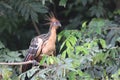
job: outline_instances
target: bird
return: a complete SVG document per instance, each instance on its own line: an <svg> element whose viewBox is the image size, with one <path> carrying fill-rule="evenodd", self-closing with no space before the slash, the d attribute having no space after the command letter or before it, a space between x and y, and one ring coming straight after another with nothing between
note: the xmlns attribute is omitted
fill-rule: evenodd
<svg viewBox="0 0 120 80"><path fill-rule="evenodd" d="M24 62L31 60L36 60L34 61L40 62L44 54L50 56L55 55L56 50L56 46L55 42L56 44L57 30L60 26L61 28L61 24L60 22L55 16L53 13L50 13L49 16L45 16L48 17L45 19L49 21L49 22L45 24L49 24L50 28L49 26L49 30L48 33L39 35L35 37L31 40L29 48L27 54L24 59ZM31 69L32 68L32 64L25 64L23 65L22 66L22 73L27 71Z"/></svg>

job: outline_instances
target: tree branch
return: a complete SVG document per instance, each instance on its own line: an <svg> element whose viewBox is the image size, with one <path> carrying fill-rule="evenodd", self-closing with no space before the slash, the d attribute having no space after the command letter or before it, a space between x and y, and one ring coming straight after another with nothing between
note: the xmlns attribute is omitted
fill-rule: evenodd
<svg viewBox="0 0 120 80"><path fill-rule="evenodd" d="M40 32L36 23L32 20L32 22L36 31L38 34L39 36L40 34Z"/></svg>
<svg viewBox="0 0 120 80"><path fill-rule="evenodd" d="M31 61L21 62L14 62L12 63L0 62L0 65L19 65L30 64L36 62L33 60L29 60Z"/></svg>
<svg viewBox="0 0 120 80"><path fill-rule="evenodd" d="M118 27L109 27L108 30L110 29L113 30L111 29L115 30L119 30L120 28Z"/></svg>

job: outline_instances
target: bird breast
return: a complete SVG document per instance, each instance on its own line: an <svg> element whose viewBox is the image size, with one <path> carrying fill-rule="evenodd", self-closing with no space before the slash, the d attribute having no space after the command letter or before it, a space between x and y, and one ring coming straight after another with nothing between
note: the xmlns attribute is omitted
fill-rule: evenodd
<svg viewBox="0 0 120 80"><path fill-rule="evenodd" d="M55 43L53 43L47 40L43 45L42 53L48 55L53 55L55 50Z"/></svg>

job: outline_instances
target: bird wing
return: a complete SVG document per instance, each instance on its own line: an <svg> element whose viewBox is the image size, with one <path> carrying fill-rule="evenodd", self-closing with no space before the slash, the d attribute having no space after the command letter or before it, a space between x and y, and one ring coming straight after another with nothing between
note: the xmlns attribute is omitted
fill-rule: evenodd
<svg viewBox="0 0 120 80"><path fill-rule="evenodd" d="M43 40L40 36L38 36L32 39L29 47L28 52L24 60L25 61L34 60L36 56L40 54L42 48ZM22 72L24 72L32 68L32 64L24 64L26 65L22 65ZM41 34L41 36L42 36L42 35Z"/></svg>
<svg viewBox="0 0 120 80"><path fill-rule="evenodd" d="M24 61L33 60L38 53L38 49L40 53L42 47L43 41L39 36L37 37L36 37L33 39L32 40L28 50L28 53L24 60ZM33 57L33 58L32 59L32 57Z"/></svg>

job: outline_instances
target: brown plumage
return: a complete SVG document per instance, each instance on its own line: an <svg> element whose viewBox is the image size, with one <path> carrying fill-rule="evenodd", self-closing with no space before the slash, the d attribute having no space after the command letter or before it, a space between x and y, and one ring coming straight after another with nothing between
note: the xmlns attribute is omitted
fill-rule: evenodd
<svg viewBox="0 0 120 80"><path fill-rule="evenodd" d="M57 20L53 14L50 14L49 18L47 15L47 20L51 21L48 23L46 23L50 25L50 26L49 30L47 34L43 34L36 37L32 39L29 47L28 52L24 60L24 61L35 60L38 62L40 62L41 58L42 60L42 55L45 54L50 56L51 55L55 55L55 49L56 35L56 31L61 25L59 21L60 20ZM27 65L23 65L22 68L22 72L24 72L32 68L32 64L25 64Z"/></svg>

